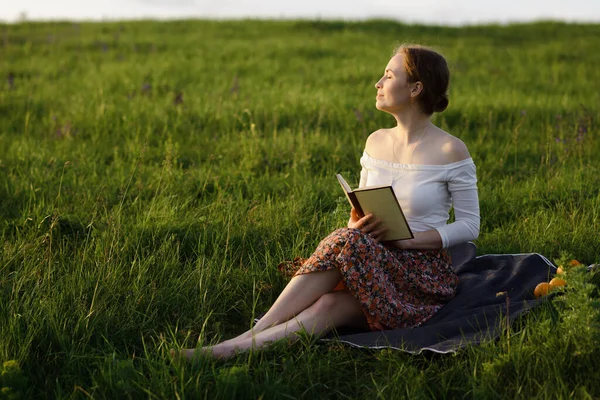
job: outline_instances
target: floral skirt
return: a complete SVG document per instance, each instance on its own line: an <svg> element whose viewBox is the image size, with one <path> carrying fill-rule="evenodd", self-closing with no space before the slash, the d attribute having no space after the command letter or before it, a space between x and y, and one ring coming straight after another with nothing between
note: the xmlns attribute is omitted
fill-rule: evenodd
<svg viewBox="0 0 600 400"><path fill-rule="evenodd" d="M361 305L371 330L381 330L419 326L438 312L442 306L455 296L458 285L458 278L451 266L450 256L446 250L402 250L386 246L374 240L357 229L342 228L335 231L321 241L314 253L299 266L294 276L314 272L338 268L343 278L333 290L349 290Z"/></svg>

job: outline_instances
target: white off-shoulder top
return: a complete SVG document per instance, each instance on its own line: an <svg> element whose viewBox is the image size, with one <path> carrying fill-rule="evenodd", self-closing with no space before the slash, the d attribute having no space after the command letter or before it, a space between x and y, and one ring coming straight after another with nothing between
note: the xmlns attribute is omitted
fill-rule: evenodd
<svg viewBox="0 0 600 400"><path fill-rule="evenodd" d="M477 187L476 168L472 158L444 165L403 164L372 158L364 151L360 161L362 167L359 187L386 185L392 185L409 225L414 232L419 232L435 229L440 233L444 249L462 242L476 239L479 233L480 221L480 213ZM455 222L448 224L450 208L454 207Z"/></svg>

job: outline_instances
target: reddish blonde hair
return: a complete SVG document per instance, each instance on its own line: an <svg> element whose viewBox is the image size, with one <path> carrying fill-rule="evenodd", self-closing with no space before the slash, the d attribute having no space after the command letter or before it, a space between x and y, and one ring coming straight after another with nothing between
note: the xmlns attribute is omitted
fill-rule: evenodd
<svg viewBox="0 0 600 400"><path fill-rule="evenodd" d="M436 112L443 112L447 107L449 102L447 92L450 76L449 68L444 57L432 49L418 45L408 45L404 44L395 49L395 54L402 54L404 57L404 65L407 75L408 81L412 83L419 81L423 84L423 89L417 99L424 113L430 115Z"/></svg>

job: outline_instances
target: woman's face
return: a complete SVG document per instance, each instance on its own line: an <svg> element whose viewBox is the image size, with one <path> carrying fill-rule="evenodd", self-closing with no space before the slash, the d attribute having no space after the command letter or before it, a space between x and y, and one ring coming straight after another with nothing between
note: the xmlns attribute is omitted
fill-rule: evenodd
<svg viewBox="0 0 600 400"><path fill-rule="evenodd" d="M377 109L391 113L395 113L400 111L410 105L414 87L415 83L408 83L406 73L404 66L404 55L398 54L391 58L386 67L383 77L374 85L377 89L376 106Z"/></svg>

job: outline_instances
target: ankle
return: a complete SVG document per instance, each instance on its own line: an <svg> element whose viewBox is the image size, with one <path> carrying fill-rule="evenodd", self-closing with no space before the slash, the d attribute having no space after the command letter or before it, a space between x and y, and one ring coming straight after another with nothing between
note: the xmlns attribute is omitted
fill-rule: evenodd
<svg viewBox="0 0 600 400"><path fill-rule="evenodd" d="M253 329L246 332L239 336L238 337L239 340L242 340L250 338L258 333L259 331L255 329Z"/></svg>

